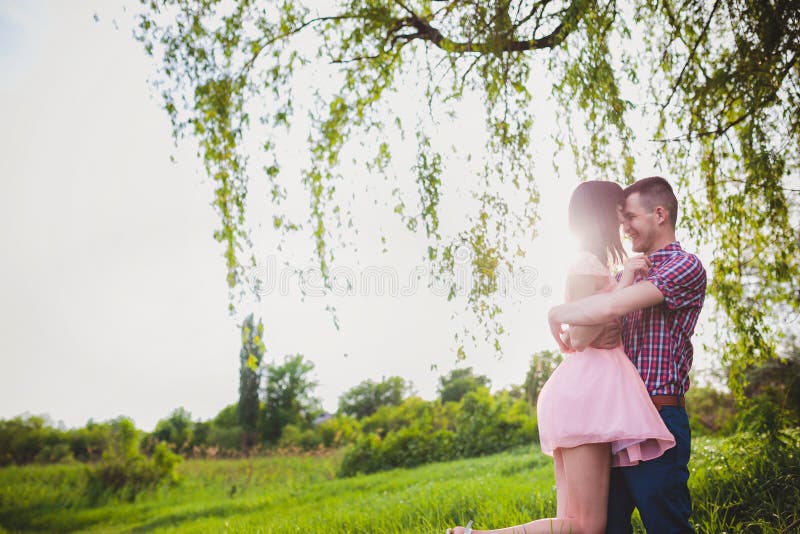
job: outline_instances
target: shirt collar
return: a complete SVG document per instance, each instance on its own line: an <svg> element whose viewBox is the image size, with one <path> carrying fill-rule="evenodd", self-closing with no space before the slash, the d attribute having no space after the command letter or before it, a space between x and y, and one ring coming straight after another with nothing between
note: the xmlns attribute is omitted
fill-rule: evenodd
<svg viewBox="0 0 800 534"><path fill-rule="evenodd" d="M678 240L670 243L664 247L660 249L655 251L648 256L652 263L659 263L673 255L674 253L683 251Z"/></svg>

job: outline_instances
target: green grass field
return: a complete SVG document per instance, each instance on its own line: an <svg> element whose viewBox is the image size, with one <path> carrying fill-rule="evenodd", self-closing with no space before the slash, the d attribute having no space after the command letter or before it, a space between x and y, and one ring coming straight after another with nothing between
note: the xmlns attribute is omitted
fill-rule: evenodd
<svg viewBox="0 0 800 534"><path fill-rule="evenodd" d="M334 477L343 454L339 452L321 456L282 456L235 460L190 460L180 465L181 483L140 495L135 502L112 502L90 507L85 498L85 467L81 464L0 468L0 531L85 531L110 532L167 531L192 532L287 532L341 533L444 532L445 527L474 518L476 528L491 528L524 522L536 517L552 516L556 512L552 460L531 447L490 456L428 465L413 469L402 469L344 479ZM697 482L704 481L713 468L702 463L715 457L714 440L696 440L697 460L692 460ZM780 532L767 526L752 532ZM713 524L697 530L715 533Z"/></svg>
<svg viewBox="0 0 800 534"><path fill-rule="evenodd" d="M140 496L135 503L111 503L96 508L82 505L82 486L85 482L81 465L11 467L0 470L0 522L7 531L111 531L118 532L153 531L211 532L442 532L448 525L474 518L478 527L527 521L533 515L551 515L555 507L551 459L530 448L492 456L397 470L345 479L334 478L341 453L318 457L275 457L240 460L198 460L184 462L180 467L182 483Z"/></svg>

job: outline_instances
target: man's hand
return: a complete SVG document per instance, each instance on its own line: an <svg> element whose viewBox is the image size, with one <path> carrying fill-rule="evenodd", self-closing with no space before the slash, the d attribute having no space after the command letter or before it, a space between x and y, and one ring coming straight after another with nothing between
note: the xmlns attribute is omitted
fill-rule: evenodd
<svg viewBox="0 0 800 534"><path fill-rule="evenodd" d="M575 351L564 340L565 333L561 323L553 319L553 312L554 308L551 308L548 314L548 320L550 331L552 336L559 346L561 352L567 353Z"/></svg>
<svg viewBox="0 0 800 534"><path fill-rule="evenodd" d="M574 352L579 349L574 348L574 343L571 337L569 328L568 328L561 333L561 339L567 348L568 350L565 352Z"/></svg>
<svg viewBox="0 0 800 534"><path fill-rule="evenodd" d="M604 325L603 329L599 335L592 341L591 346L596 348L605 349L612 349L618 346L621 341L621 327L619 321L613 321Z"/></svg>

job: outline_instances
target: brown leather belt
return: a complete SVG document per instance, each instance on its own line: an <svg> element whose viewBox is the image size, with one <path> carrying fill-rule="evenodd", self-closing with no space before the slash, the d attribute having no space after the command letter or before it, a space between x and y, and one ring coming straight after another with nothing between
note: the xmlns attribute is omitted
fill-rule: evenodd
<svg viewBox="0 0 800 534"><path fill-rule="evenodd" d="M670 395L654 395L650 397L653 403L659 411L665 406L685 407L685 400L684 396Z"/></svg>

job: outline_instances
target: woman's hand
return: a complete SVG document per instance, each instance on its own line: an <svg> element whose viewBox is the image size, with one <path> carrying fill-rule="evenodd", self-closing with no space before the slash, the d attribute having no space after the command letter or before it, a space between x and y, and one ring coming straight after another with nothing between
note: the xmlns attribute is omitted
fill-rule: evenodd
<svg viewBox="0 0 800 534"><path fill-rule="evenodd" d="M637 272L641 272L645 276L651 267L651 263L649 259L646 255L638 255L627 258L623 266L623 271L617 288L622 288L630 286L634 282Z"/></svg>

